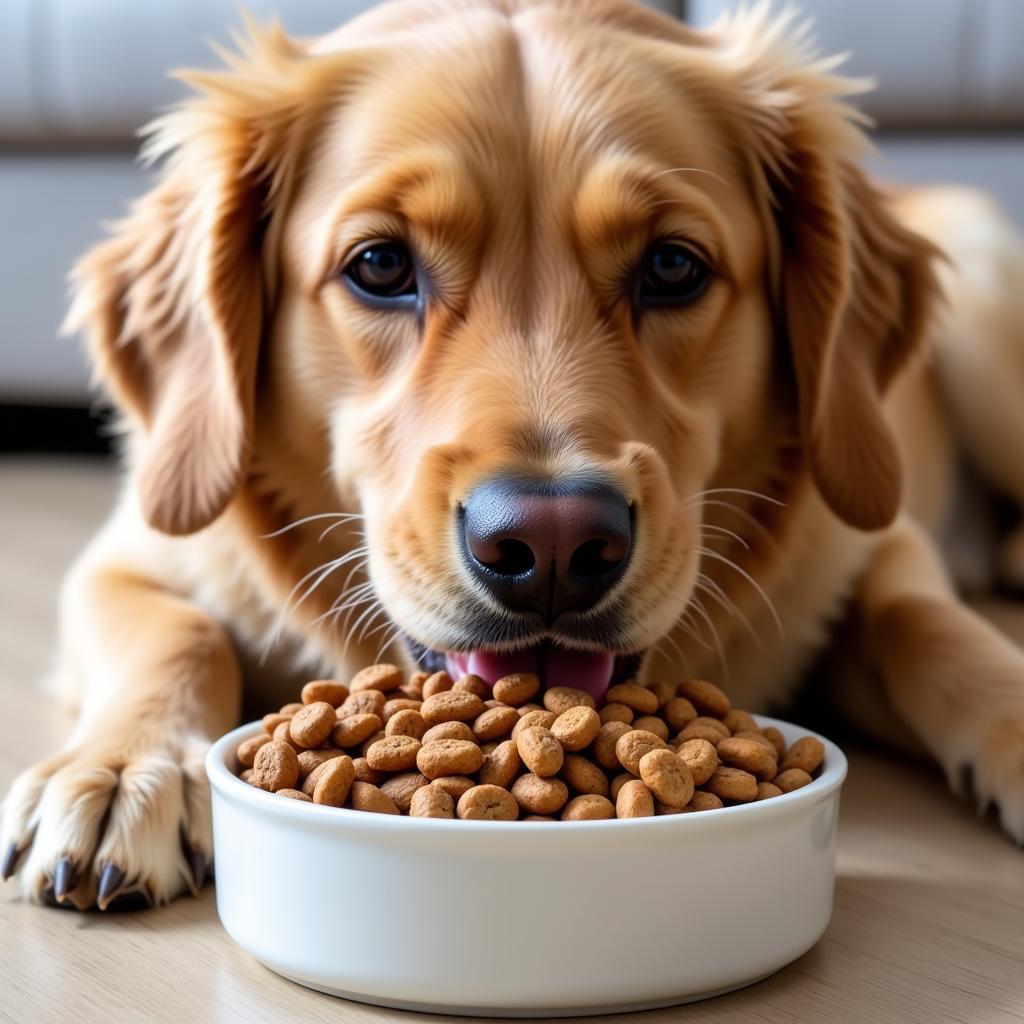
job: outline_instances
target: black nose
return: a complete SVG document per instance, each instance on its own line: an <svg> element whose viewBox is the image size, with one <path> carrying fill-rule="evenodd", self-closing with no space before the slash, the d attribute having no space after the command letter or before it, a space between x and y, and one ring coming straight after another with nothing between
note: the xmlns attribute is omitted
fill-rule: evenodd
<svg viewBox="0 0 1024 1024"><path fill-rule="evenodd" d="M475 488L462 507L465 562L477 580L510 609L536 611L549 623L564 611L583 611L593 606L622 575L628 562L632 538L631 509L625 497L608 483L579 480L549 481L496 477Z"/></svg>

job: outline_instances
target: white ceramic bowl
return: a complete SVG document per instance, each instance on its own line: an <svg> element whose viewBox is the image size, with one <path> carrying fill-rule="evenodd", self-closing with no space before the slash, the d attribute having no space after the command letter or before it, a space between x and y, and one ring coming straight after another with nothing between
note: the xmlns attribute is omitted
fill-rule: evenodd
<svg viewBox="0 0 1024 1024"><path fill-rule="evenodd" d="M262 727L257 723L234 730L213 745L206 764L212 788L217 907L228 933L262 964L303 985L351 999L393 1007L477 1016L558 1016L638 1010L695 1000L742 987L773 973L812 947L828 925L833 903L835 839L839 793L848 766L842 752L827 739L825 769L810 786L768 801L700 813L624 820L534 823L417 819L322 807L272 796L246 785L233 774L235 747ZM759 719L780 728L788 743L809 733L785 722Z"/></svg>

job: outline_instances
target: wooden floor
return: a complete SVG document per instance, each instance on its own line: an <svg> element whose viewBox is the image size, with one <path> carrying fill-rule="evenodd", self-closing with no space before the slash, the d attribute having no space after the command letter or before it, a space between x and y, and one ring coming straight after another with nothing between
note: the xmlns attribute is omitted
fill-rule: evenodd
<svg viewBox="0 0 1024 1024"><path fill-rule="evenodd" d="M692 1006L633 1015L631 1023L696 1022L883 1024L998 1024L1024 1021L1024 853L947 794L937 774L853 749L841 820L835 916L822 942L799 961L751 989ZM0 1021L225 1022L448 1020L359 1006L302 989L268 972L235 946L219 925L211 890L153 913L85 914L21 905L10 886L0 889ZM0 792L23 765L55 748L68 724L61 711L34 690L52 655L55 588L64 567L108 508L114 483L110 470L97 463L0 460Z"/></svg>

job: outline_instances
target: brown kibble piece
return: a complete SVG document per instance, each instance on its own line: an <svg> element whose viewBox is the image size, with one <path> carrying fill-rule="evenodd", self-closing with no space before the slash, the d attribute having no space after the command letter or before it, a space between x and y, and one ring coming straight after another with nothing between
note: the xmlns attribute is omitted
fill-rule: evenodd
<svg viewBox="0 0 1024 1024"><path fill-rule="evenodd" d="M380 783L379 787L382 793L392 800L402 813L410 813L411 803L416 792L429 785L429 780L417 771L410 771L393 776Z"/></svg>
<svg viewBox="0 0 1024 1024"><path fill-rule="evenodd" d="M430 741L421 746L416 756L415 761L418 768L428 779L436 779L444 776L473 774L482 767L484 756L476 743L463 740L443 739Z"/></svg>
<svg viewBox="0 0 1024 1024"><path fill-rule="evenodd" d="M407 708L393 713L385 725L385 736L409 736L421 742L427 730L427 724L418 710Z"/></svg>
<svg viewBox="0 0 1024 1024"><path fill-rule="evenodd" d="M413 737L405 735L392 735L378 740L367 749L365 756L370 767L375 770L389 772L400 772L407 771L416 765L418 752L421 748L420 742Z"/></svg>
<svg viewBox="0 0 1024 1024"><path fill-rule="evenodd" d="M567 754L564 761L561 776L573 790L581 794L589 794L607 796L609 792L609 779L603 770L586 756L578 754Z"/></svg>
<svg viewBox="0 0 1024 1024"><path fill-rule="evenodd" d="M239 776L242 781L251 785L254 774L254 770L250 768L242 771Z"/></svg>
<svg viewBox="0 0 1024 1024"><path fill-rule="evenodd" d="M542 709L537 709L520 715L518 722L514 725L511 735L511 739L518 739L519 734L525 729L536 726L549 729L558 716L553 712Z"/></svg>
<svg viewBox="0 0 1024 1024"><path fill-rule="evenodd" d="M593 794L587 794L573 797L564 807L561 814L561 820L596 820L609 819L615 817L615 806L604 796Z"/></svg>
<svg viewBox="0 0 1024 1024"><path fill-rule="evenodd" d="M751 774L741 769L721 765L713 774L705 785L705 789L724 800L728 800L736 802L747 802L755 800L757 796L757 779Z"/></svg>
<svg viewBox="0 0 1024 1024"><path fill-rule="evenodd" d="M270 737L281 723L290 721L290 715L284 715L277 712L273 712L263 716L262 723L265 733Z"/></svg>
<svg viewBox="0 0 1024 1024"><path fill-rule="evenodd" d="M746 711L738 709L732 709L721 719L733 735L741 731L759 732L759 727L753 716Z"/></svg>
<svg viewBox="0 0 1024 1024"><path fill-rule="evenodd" d="M635 775L639 775L639 764L642 757L651 750L666 749L666 744L658 737L652 733L642 730L633 729L620 736L615 745L616 758L623 768Z"/></svg>
<svg viewBox="0 0 1024 1024"><path fill-rule="evenodd" d="M409 810L410 816L415 817L442 818L453 819L455 803L451 795L441 788L433 784L429 784L416 789L412 795Z"/></svg>
<svg viewBox="0 0 1024 1024"><path fill-rule="evenodd" d="M811 776L819 768L823 761L825 752L823 744L814 736L805 736L791 744L786 750L779 770L799 769Z"/></svg>
<svg viewBox="0 0 1024 1024"><path fill-rule="evenodd" d="M446 792L456 801L468 790L477 784L473 779L466 776L453 775L437 778L431 781L431 785L437 786Z"/></svg>
<svg viewBox="0 0 1024 1024"><path fill-rule="evenodd" d="M718 754L714 745L706 739L694 739L685 742L677 749L677 756L687 765L696 786L701 786L705 784L719 766Z"/></svg>
<svg viewBox="0 0 1024 1024"><path fill-rule="evenodd" d="M635 683L621 683L610 687L606 693L606 698L608 702L622 703L636 712L645 715L652 715L658 709L658 699L655 693L645 687Z"/></svg>
<svg viewBox="0 0 1024 1024"><path fill-rule="evenodd" d="M602 725L598 713L592 708L580 705L568 709L560 714L550 727L550 732L566 751L575 752L587 747L596 737Z"/></svg>
<svg viewBox="0 0 1024 1024"><path fill-rule="evenodd" d="M773 726L767 726L761 731L765 738L769 740L775 748L777 758L780 763L784 760L785 748L785 740L780 730Z"/></svg>
<svg viewBox="0 0 1024 1024"><path fill-rule="evenodd" d="M369 765L365 757L361 756L353 759L356 780L379 786L384 779L383 775L369 767Z"/></svg>
<svg viewBox="0 0 1024 1024"><path fill-rule="evenodd" d="M687 811L702 811L722 808L724 805L722 801L719 797L712 793L696 790L686 808Z"/></svg>
<svg viewBox="0 0 1024 1024"><path fill-rule="evenodd" d="M421 700L404 697L393 697L386 700L380 716L386 726L393 716L404 710L411 710L418 711L422 704Z"/></svg>
<svg viewBox="0 0 1024 1024"><path fill-rule="evenodd" d="M540 681L538 676L532 673L514 673L503 677L497 680L492 687L492 691L494 698L510 706L517 707L526 703L537 694L540 688Z"/></svg>
<svg viewBox="0 0 1024 1024"><path fill-rule="evenodd" d="M654 799L648 788L641 780L633 778L623 784L618 791L615 802L616 814L617 818L629 818L653 816L655 812Z"/></svg>
<svg viewBox="0 0 1024 1024"><path fill-rule="evenodd" d="M658 682L647 684L647 688L654 694L658 702L658 708L662 709L675 694L675 688L666 683Z"/></svg>
<svg viewBox="0 0 1024 1024"><path fill-rule="evenodd" d="M317 770L317 778L311 794L305 785L302 790L312 797L314 803L335 807L343 806L355 781L355 772L352 760L349 756L342 756L326 762Z"/></svg>
<svg viewBox="0 0 1024 1024"><path fill-rule="evenodd" d="M668 726L674 731L678 732L697 717L697 712L691 702L685 698L676 696L670 699L662 710L662 715Z"/></svg>
<svg viewBox="0 0 1024 1024"><path fill-rule="evenodd" d="M602 724L612 721L617 721L625 723L632 723L634 716L633 710L624 704L615 702L606 705L600 710L599 715Z"/></svg>
<svg viewBox="0 0 1024 1024"><path fill-rule="evenodd" d="M336 711L338 720L360 714L374 714L383 721L384 706L388 700L382 692L375 690L366 690L351 694Z"/></svg>
<svg viewBox="0 0 1024 1024"><path fill-rule="evenodd" d="M317 680L306 683L303 687L301 693L301 700L304 705L318 702L325 702L336 708L341 705L349 695L350 691L343 683L333 680Z"/></svg>
<svg viewBox="0 0 1024 1024"><path fill-rule="evenodd" d="M717 753L720 761L725 764L742 769L757 777L761 781L770 781L778 771L774 751L754 740L730 737L720 741L717 746Z"/></svg>
<svg viewBox="0 0 1024 1024"><path fill-rule="evenodd" d="M554 687L545 691L542 698L545 709L559 715L571 707L578 706L584 706L596 709L596 703L590 694L578 689L570 687Z"/></svg>
<svg viewBox="0 0 1024 1024"><path fill-rule="evenodd" d="M236 757L239 764L242 768L252 768L256 754L263 745L272 741L271 735L262 734L243 741L239 745L236 751Z"/></svg>
<svg viewBox="0 0 1024 1024"><path fill-rule="evenodd" d="M498 744L496 748L486 755L478 773L478 779L481 784L492 784L506 788L510 786L521 766L521 761L516 742L511 740L507 740Z"/></svg>
<svg viewBox="0 0 1024 1024"><path fill-rule="evenodd" d="M514 821L518 816L519 808L513 796L505 789L492 785L476 785L465 792L458 800L456 814L461 819Z"/></svg>
<svg viewBox="0 0 1024 1024"><path fill-rule="evenodd" d="M290 717L292 716L303 707L302 702L291 702L282 706L279 710L281 714Z"/></svg>
<svg viewBox="0 0 1024 1024"><path fill-rule="evenodd" d="M680 743L693 739L702 738L717 745L720 740L727 738L730 734L728 728L719 720L706 716L699 716L687 724L680 732L677 738Z"/></svg>
<svg viewBox="0 0 1024 1024"><path fill-rule="evenodd" d="M281 789L276 792L276 795L305 802L311 802L311 798L300 790L292 789Z"/></svg>
<svg viewBox="0 0 1024 1024"><path fill-rule="evenodd" d="M400 814L399 810L392 800L383 793L378 787L370 784L357 781L352 783L351 792L351 801L353 809L363 811L396 815Z"/></svg>
<svg viewBox="0 0 1024 1024"><path fill-rule="evenodd" d="M482 700L474 694L463 691L448 690L433 695L425 699L420 709L421 716L431 725L452 721L472 721L484 711Z"/></svg>
<svg viewBox="0 0 1024 1024"><path fill-rule="evenodd" d="M756 801L770 799L782 795L782 790L777 786L770 782L758 782Z"/></svg>
<svg viewBox="0 0 1024 1024"><path fill-rule="evenodd" d="M280 789L293 789L298 781L298 759L294 748L285 742L273 741L260 747L254 758L252 784L270 792L276 792Z"/></svg>
<svg viewBox="0 0 1024 1024"><path fill-rule="evenodd" d="M741 730L733 734L733 738L744 739L751 740L760 744L771 754L774 760L778 761L775 747L773 743L759 731L745 730Z"/></svg>
<svg viewBox="0 0 1024 1024"><path fill-rule="evenodd" d="M694 780L685 762L670 750L653 750L643 755L639 763L639 773L642 780L657 800L666 805L675 808L682 808L690 801L694 792Z"/></svg>
<svg viewBox="0 0 1024 1024"><path fill-rule="evenodd" d="M720 719L724 719L731 709L731 704L727 695L715 685L707 681L694 679L680 683L677 688L677 695L684 697L690 701L700 714Z"/></svg>
<svg viewBox="0 0 1024 1024"><path fill-rule="evenodd" d="M636 781L636 777L628 772L622 772L613 777L610 783L609 794L613 803L617 801L618 794L625 783L632 781Z"/></svg>
<svg viewBox="0 0 1024 1024"><path fill-rule="evenodd" d="M532 772L520 776L513 784L511 792L520 807L532 813L545 814L554 814L568 801L568 789L564 782L557 778L539 776Z"/></svg>
<svg viewBox="0 0 1024 1024"><path fill-rule="evenodd" d="M635 729L651 732L667 743L669 736L669 730L663 719L655 715L644 715L634 719L631 726Z"/></svg>
<svg viewBox="0 0 1024 1024"><path fill-rule="evenodd" d="M555 776L561 769L564 759L564 752L562 746L550 730L537 726L532 726L521 731L515 741L519 755L525 765L535 774L541 777Z"/></svg>
<svg viewBox="0 0 1024 1024"><path fill-rule="evenodd" d="M422 691L424 683L428 679L430 674L425 671L419 670L412 673L409 677L403 689L410 691L410 695L418 699L422 699Z"/></svg>
<svg viewBox="0 0 1024 1024"><path fill-rule="evenodd" d="M442 739L451 739L464 740L468 742L476 742L475 737L469 725L464 722L451 721L437 724L428 728L421 739L424 743Z"/></svg>
<svg viewBox="0 0 1024 1024"><path fill-rule="evenodd" d="M302 751L298 754L299 774L299 780L305 780L311 772L327 761L343 755L342 751L331 748L317 748L315 749Z"/></svg>
<svg viewBox="0 0 1024 1024"><path fill-rule="evenodd" d="M274 730L272 737L273 742L285 743L298 753L304 748L291 737L290 728L290 719L280 723Z"/></svg>
<svg viewBox="0 0 1024 1024"><path fill-rule="evenodd" d="M616 753L616 745L619 738L632 730L632 724L614 721L603 724L591 746L590 752L599 765L607 771L616 771L620 766Z"/></svg>
<svg viewBox="0 0 1024 1024"><path fill-rule="evenodd" d="M781 772L770 781L785 794L808 785L813 781L809 773L799 768L790 768Z"/></svg>
<svg viewBox="0 0 1024 1024"><path fill-rule="evenodd" d="M335 746L344 749L349 749L357 746L381 730L381 719L375 714L356 714L341 719L336 722L332 734L332 741Z"/></svg>
<svg viewBox="0 0 1024 1024"><path fill-rule="evenodd" d="M481 698L482 700L490 697L491 693L491 689L486 682L479 676L471 673L465 675L453 684L453 690L472 693Z"/></svg>
<svg viewBox="0 0 1024 1024"><path fill-rule="evenodd" d="M422 695L424 700L439 693L450 691L453 687L454 683L448 673L444 671L432 673L424 682L422 688Z"/></svg>
<svg viewBox="0 0 1024 1024"><path fill-rule="evenodd" d="M368 690L375 690L385 693L398 688L405 682L404 674L400 668L392 664L380 663L363 668L352 678L349 688L352 693Z"/></svg>
<svg viewBox="0 0 1024 1024"><path fill-rule="evenodd" d="M319 746L329 738L337 720L334 706L324 701L318 701L303 705L295 714L289 724L290 736L293 742L305 749L311 749Z"/></svg>
<svg viewBox="0 0 1024 1024"><path fill-rule="evenodd" d="M494 740L502 740L510 736L513 729L520 719L515 709L504 705L485 709L475 720L472 726L472 733L478 741L483 742Z"/></svg>

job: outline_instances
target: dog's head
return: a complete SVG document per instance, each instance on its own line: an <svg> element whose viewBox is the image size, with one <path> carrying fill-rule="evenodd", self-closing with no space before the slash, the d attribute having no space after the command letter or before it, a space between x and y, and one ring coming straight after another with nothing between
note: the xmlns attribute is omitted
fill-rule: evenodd
<svg viewBox="0 0 1024 1024"><path fill-rule="evenodd" d="M143 514L166 533L191 533L214 520L256 471L319 495L326 476L334 500L363 513L371 583L392 620L422 649L446 652L452 665L491 675L545 659L550 682L565 675L598 688L677 624L697 585L714 493L749 510L747 497L808 476L834 514L859 529L885 526L900 505L900 461L880 405L887 384L916 348L931 288L928 246L898 226L855 165L862 139L839 80L761 10L698 34L668 19L614 0L413 0L383 7L314 44L294 44L277 31L257 32L226 72L188 75L201 94L158 123L152 151L168 157L162 181L80 266L73 322L89 322L92 353L114 396L139 427L133 453Z"/></svg>

